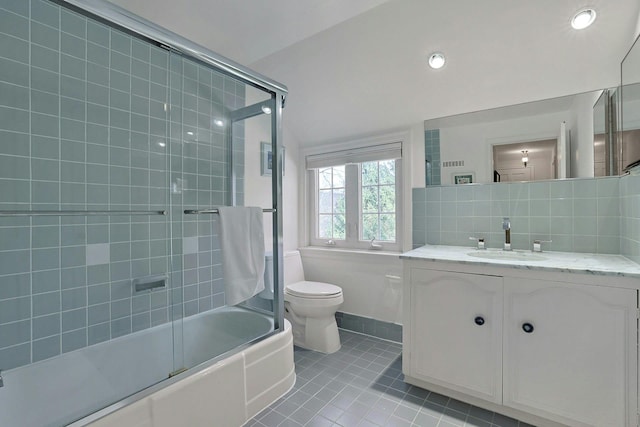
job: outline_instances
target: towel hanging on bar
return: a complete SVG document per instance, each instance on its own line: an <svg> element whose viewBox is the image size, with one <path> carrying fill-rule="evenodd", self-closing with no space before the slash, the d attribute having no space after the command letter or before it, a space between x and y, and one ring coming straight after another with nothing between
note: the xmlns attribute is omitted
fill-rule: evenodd
<svg viewBox="0 0 640 427"><path fill-rule="evenodd" d="M220 241L225 289L225 301L227 306L235 305L252 297L264 289L265 252L263 222L263 209L256 207L219 207L219 213Z"/></svg>

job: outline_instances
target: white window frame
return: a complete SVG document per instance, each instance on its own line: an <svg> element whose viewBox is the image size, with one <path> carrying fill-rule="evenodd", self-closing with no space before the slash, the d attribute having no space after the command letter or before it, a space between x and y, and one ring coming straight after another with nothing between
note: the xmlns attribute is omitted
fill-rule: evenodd
<svg viewBox="0 0 640 427"><path fill-rule="evenodd" d="M402 250L403 222L403 180L402 159L395 159L395 201L396 209L395 213L396 241L392 242L374 240L375 247L372 247L370 240L362 240L360 235L362 228L362 211L361 202L362 198L361 171L360 163L345 165L345 215L346 221L345 240L318 238L318 220L319 216L318 209L318 196L319 192L318 169L308 170L309 191L308 195L309 217L309 243L313 246L318 246L367 250L378 250L398 252Z"/></svg>

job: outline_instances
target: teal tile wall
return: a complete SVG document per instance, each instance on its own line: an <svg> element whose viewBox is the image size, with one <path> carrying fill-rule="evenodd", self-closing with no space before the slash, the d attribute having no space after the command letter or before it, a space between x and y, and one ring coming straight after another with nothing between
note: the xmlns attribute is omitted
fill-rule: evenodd
<svg viewBox="0 0 640 427"><path fill-rule="evenodd" d="M7 370L169 321L224 305L223 282L216 221L207 215L185 218L181 211L229 203L226 134L228 123L222 128L212 124L212 117L225 117L228 111L244 105L244 84L195 62L131 36L45 0L0 0L0 185L0 210L170 210L170 216L15 217L0 220L0 369ZM137 294L132 289L131 279L160 274L169 276L167 289ZM233 147L238 167L244 156L244 128L237 123ZM182 253L184 239L197 239L196 253ZM243 186L240 178L237 197L242 202Z"/></svg>
<svg viewBox="0 0 640 427"><path fill-rule="evenodd" d="M620 178L620 205L621 221L620 225L621 247L621 254L627 257L637 263L640 263L640 175L626 176Z"/></svg>
<svg viewBox="0 0 640 427"><path fill-rule="evenodd" d="M513 249L531 249L534 239L554 241L544 245L545 250L613 254L620 254L621 233L620 177L517 183L482 184L454 186L442 186L413 189L413 248L426 244L466 246L473 246L468 237L484 237L488 247L501 248L504 242L503 217L509 217L511 222L511 240Z"/></svg>
<svg viewBox="0 0 640 427"><path fill-rule="evenodd" d="M427 186L432 185L441 185L441 170L440 147L440 134L439 129L434 129L432 130L425 130L425 183Z"/></svg>

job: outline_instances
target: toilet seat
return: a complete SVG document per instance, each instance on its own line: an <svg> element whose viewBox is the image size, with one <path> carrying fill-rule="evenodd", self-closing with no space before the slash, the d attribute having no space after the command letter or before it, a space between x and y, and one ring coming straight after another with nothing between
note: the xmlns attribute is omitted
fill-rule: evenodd
<svg viewBox="0 0 640 427"><path fill-rule="evenodd" d="M342 289L335 285L321 282L305 281L295 283L285 286L285 294L299 298L316 299L331 299L342 295Z"/></svg>

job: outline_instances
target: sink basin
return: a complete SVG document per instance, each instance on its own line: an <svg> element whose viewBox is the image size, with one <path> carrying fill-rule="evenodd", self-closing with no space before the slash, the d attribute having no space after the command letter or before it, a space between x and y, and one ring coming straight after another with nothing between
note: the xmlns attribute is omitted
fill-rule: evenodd
<svg viewBox="0 0 640 427"><path fill-rule="evenodd" d="M517 261L542 261L548 259L541 255L527 251L504 251L496 250L498 251L484 250L478 250L476 251L467 253L468 256L479 258L489 259L494 260Z"/></svg>

